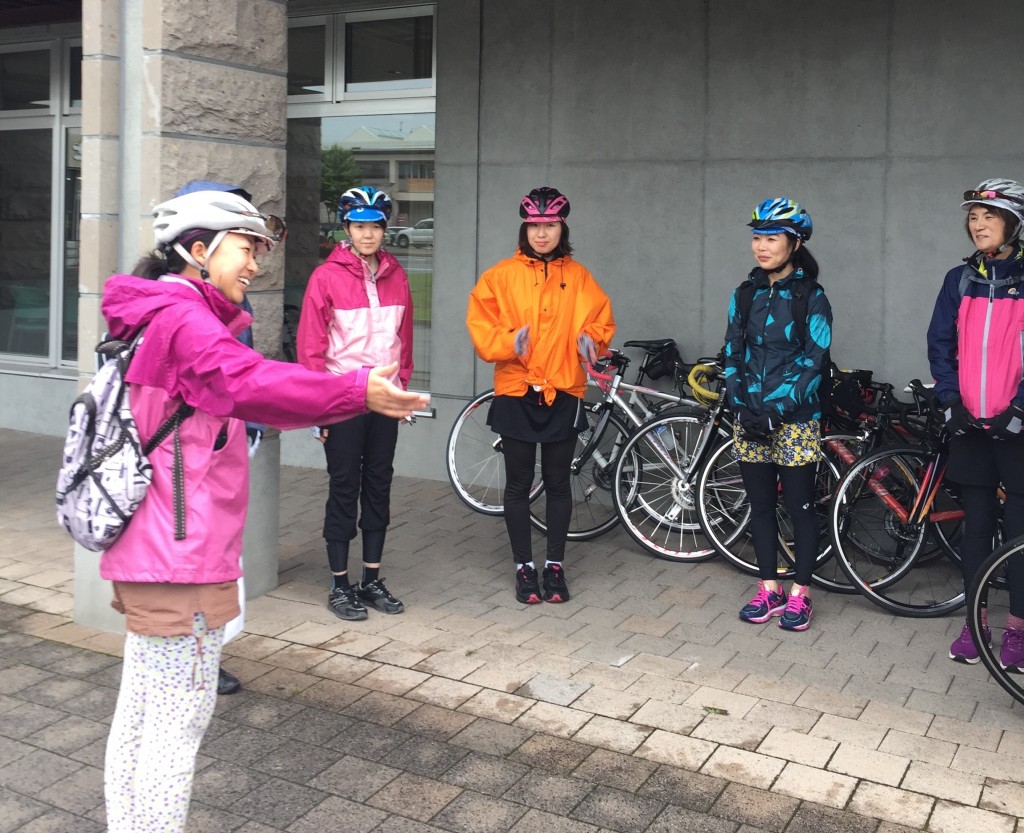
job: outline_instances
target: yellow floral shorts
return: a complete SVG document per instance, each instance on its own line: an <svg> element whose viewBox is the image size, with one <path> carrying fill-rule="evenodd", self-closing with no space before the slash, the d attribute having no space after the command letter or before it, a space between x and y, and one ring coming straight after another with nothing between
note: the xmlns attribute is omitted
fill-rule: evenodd
<svg viewBox="0 0 1024 833"><path fill-rule="evenodd" d="M754 463L772 463L782 466L798 466L817 462L821 459L820 440L820 420L811 420L806 422L783 424L770 434L770 443L760 443L743 437L738 423L734 429L734 444L736 456L741 462Z"/></svg>

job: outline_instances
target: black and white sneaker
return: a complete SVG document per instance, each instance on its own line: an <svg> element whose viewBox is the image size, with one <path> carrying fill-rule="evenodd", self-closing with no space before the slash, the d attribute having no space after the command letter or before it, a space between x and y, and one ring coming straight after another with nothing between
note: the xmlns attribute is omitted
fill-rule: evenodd
<svg viewBox="0 0 1024 833"><path fill-rule="evenodd" d="M331 590L328 597L327 607L340 619L350 621L362 620L367 619L368 615L366 608L360 600L355 587L350 586L345 588L336 588Z"/></svg>
<svg viewBox="0 0 1024 833"><path fill-rule="evenodd" d="M360 600L387 614L398 614L404 612L404 604L396 598L387 590L381 577L369 583L360 585L356 592Z"/></svg>

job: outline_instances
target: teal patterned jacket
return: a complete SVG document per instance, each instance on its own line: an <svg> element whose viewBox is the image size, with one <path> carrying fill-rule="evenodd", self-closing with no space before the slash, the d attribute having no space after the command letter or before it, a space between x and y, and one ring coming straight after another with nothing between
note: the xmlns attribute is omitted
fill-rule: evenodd
<svg viewBox="0 0 1024 833"><path fill-rule="evenodd" d="M808 301L807 319L803 343L794 331L791 307L793 282L805 279L801 269L771 285L765 272L757 267L749 276L755 286L750 312L744 328L737 309L737 289L733 293L730 303L724 352L726 391L732 409L744 408L756 414L773 413L786 423L804 422L822 417L819 395L823 364L832 338L832 311L824 292L820 287Z"/></svg>

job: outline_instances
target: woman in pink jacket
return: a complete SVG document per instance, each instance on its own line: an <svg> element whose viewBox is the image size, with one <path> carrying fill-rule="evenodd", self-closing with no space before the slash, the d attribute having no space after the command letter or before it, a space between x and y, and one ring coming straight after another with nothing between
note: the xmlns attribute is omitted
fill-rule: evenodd
<svg viewBox="0 0 1024 833"><path fill-rule="evenodd" d="M311 276L304 296L297 341L298 361L309 369L335 375L348 373L361 367L398 363L391 380L406 389L412 374L413 309L409 283L403 267L381 247L392 204L387 194L367 184L344 192L338 203L348 240L338 245ZM390 522L390 496L398 423L372 413L337 424L322 423L318 438L324 445L329 482L323 531L332 578L326 606L343 621L367 619L367 605L387 614L401 614L405 607L385 586L380 570L387 527ZM357 519L362 541L362 580L353 585L348 578L349 544L356 535Z"/></svg>
<svg viewBox="0 0 1024 833"><path fill-rule="evenodd" d="M176 833L185 829L196 752L215 707L223 626L239 612L236 587L248 493L246 419L285 429L341 420L373 410L398 419L423 404L421 397L403 392L387 380L396 367L362 369L330 379L294 365L268 360L234 339L252 320L238 306L258 271L256 256L271 249L275 240L262 215L240 195L202 190L167 201L154 209L157 250L141 260L131 275L115 275L105 284L102 309L113 337L127 339L145 331L127 374L134 416L144 442L183 401L195 409L173 436L152 451L153 480L146 497L122 536L102 555L100 574L114 583L114 607L125 614L127 631L122 681L107 747L105 778L107 819L110 833L149 831Z"/></svg>

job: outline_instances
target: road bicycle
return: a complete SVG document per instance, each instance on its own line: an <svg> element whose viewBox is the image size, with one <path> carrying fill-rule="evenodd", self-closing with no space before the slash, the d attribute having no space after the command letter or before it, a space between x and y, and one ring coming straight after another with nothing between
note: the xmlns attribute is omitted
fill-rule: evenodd
<svg viewBox="0 0 1024 833"><path fill-rule="evenodd" d="M667 408L699 408L699 403L687 396L679 373L672 371L674 384L671 390L656 389L642 384L649 377L662 375L666 363L681 362L673 339L627 341L623 346L642 349L643 355L634 385L624 382L623 375L630 362L629 357L617 350L610 350L600 369L591 367L595 374L587 377L591 389L586 406L589 428L579 434L571 475L573 510L568 536L569 540L588 540L611 529L618 522L611 501L610 475L625 440L634 427ZM446 466L450 482L459 498L473 510L491 515L502 515L503 471L501 438L493 433L487 423L487 413L495 392L491 390L478 395L463 408L452 427L446 448ZM531 491L531 521L540 531L546 531L543 501L535 500L544 489L538 472ZM613 373L604 372L609 367L615 368Z"/></svg>
<svg viewBox="0 0 1024 833"><path fill-rule="evenodd" d="M948 435L930 393L917 379L910 386L916 397L932 401L924 443L881 448L853 462L838 481L829 512L829 532L837 561L859 593L890 613L915 617L942 616L963 606L965 600L959 554L955 543L965 514L955 488L944 480L948 451Z"/></svg>
<svg viewBox="0 0 1024 833"><path fill-rule="evenodd" d="M1007 570L1012 566L1015 576L1019 576L1024 570L1024 535L1005 543L994 551L979 568L967 596L967 620L975 645L979 646L980 658L994 680L1018 702L1024 703L1024 675L1002 667L997 651L1005 632L999 623L1005 623L1010 607L1010 584ZM987 609L988 624L992 633L991 644L982 637L982 609Z"/></svg>
<svg viewBox="0 0 1024 833"><path fill-rule="evenodd" d="M815 505L819 520L821 546L812 580L814 584L835 592L858 593L832 555L832 547L828 532L828 508L833 492L842 472L859 457L882 444L912 437L917 430L912 421L919 409L918 405L904 404L895 399L892 385L872 381L870 371L834 371L833 376L837 385L848 385L853 394L840 401L833 395L829 414L822 422L821 459L818 463ZM748 531L750 513L732 437L712 452L699 474L697 502L702 529L718 553L740 570L754 575L758 573L756 558ZM779 579L791 579L795 574L794 540L788 513L781 499L777 511L779 517Z"/></svg>

